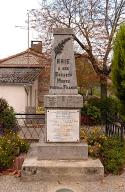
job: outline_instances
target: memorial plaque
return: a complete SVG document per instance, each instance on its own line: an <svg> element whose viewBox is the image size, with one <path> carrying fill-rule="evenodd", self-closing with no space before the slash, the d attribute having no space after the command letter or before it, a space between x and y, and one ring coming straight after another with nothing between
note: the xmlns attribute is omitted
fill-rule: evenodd
<svg viewBox="0 0 125 192"><path fill-rule="evenodd" d="M79 140L79 110L75 109L64 110L58 109L51 109L47 110L47 141L50 142L78 142Z"/></svg>

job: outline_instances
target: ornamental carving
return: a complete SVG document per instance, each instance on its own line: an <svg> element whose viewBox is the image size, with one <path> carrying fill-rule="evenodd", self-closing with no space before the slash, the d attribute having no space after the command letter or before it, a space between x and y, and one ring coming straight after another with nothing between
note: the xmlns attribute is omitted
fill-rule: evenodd
<svg viewBox="0 0 125 192"><path fill-rule="evenodd" d="M57 56L57 55L62 53L65 43L71 39L70 37L69 37L65 39L60 42L54 49L55 55L55 60Z"/></svg>

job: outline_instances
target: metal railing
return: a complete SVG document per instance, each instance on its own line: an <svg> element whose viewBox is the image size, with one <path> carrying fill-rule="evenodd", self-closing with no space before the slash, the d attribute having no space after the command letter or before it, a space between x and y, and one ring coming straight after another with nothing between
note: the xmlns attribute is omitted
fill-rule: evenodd
<svg viewBox="0 0 125 192"><path fill-rule="evenodd" d="M30 141L39 141L40 135L44 133L45 123L45 114L30 114L26 113L22 114L17 112L16 117L18 123L19 129L19 134L21 137ZM116 123L108 119L106 119L105 132L106 135L110 137L115 136L115 135L119 136L122 141L124 137L125 128L125 124L121 122Z"/></svg>
<svg viewBox="0 0 125 192"><path fill-rule="evenodd" d="M105 131L106 135L110 137L115 136L121 137L120 138L122 142L124 138L124 135L125 127L123 123L119 122L115 123L117 122L112 122L111 120L107 119L106 122L106 126Z"/></svg>
<svg viewBox="0 0 125 192"><path fill-rule="evenodd" d="M43 131L43 129L45 126L45 115L43 114L28 114L24 113L26 114L17 113L16 116L17 121L19 126L19 134L21 137L30 141L38 141Z"/></svg>

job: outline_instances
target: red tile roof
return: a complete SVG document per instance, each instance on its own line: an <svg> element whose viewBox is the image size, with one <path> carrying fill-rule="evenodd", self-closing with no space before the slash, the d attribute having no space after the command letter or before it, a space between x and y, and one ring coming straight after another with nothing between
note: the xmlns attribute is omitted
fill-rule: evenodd
<svg viewBox="0 0 125 192"><path fill-rule="evenodd" d="M38 53L32 50L33 49L29 49L25 51L8 57L0 60L0 67L43 67L49 63L50 63L50 59L42 53Z"/></svg>

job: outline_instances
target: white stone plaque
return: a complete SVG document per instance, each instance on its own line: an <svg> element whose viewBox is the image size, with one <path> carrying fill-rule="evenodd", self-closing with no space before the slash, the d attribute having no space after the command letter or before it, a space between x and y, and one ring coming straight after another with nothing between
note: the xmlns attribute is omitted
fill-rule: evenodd
<svg viewBox="0 0 125 192"><path fill-rule="evenodd" d="M50 142L78 142L79 140L79 110L73 109L66 110L54 109L51 109L47 110L47 141Z"/></svg>

